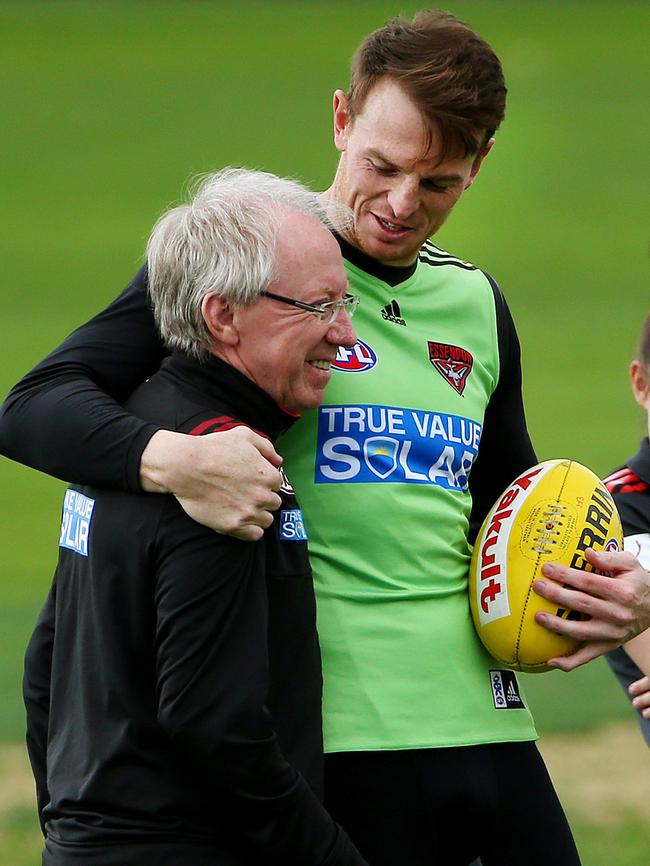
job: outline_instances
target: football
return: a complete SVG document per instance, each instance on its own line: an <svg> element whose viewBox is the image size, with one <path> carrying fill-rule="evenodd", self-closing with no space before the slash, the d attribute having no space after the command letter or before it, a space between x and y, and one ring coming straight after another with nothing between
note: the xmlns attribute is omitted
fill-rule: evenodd
<svg viewBox="0 0 650 866"><path fill-rule="evenodd" d="M540 577L543 563L554 562L588 571L594 570L584 557L585 549L603 550L622 549L622 530L619 516L611 496L597 476L583 465L569 459L555 459L538 464L517 477L499 498L484 521L473 548L470 570L470 605L475 628L487 651L504 666L527 672L542 672L548 670L547 659L573 652L578 645L573 639L554 634L536 623L534 618L536 611L545 610L564 618L580 616L573 611L560 609L534 592L531 584Z"/></svg>

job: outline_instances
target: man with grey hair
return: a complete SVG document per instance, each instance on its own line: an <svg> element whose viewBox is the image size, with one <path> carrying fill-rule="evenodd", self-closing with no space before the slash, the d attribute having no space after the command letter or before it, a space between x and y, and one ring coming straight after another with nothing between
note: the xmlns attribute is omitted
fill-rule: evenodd
<svg viewBox="0 0 650 866"><path fill-rule="evenodd" d="M65 493L58 565L50 594L27 652L25 682L29 745L45 838L44 864L122 866L252 866L256 864L364 866L365 861L321 805L322 781L321 673L313 587L302 515L287 477L283 478L281 510L261 540L251 544L213 532L190 519L173 496L139 496L74 485ZM228 169L207 178L189 204L170 210L156 224L147 247L154 312L172 356L128 401L129 410L167 429L198 435L245 425L272 442L295 421L296 414L321 402L338 346L352 347L357 339L349 319L355 308L338 247L319 199L299 184L259 172Z"/></svg>

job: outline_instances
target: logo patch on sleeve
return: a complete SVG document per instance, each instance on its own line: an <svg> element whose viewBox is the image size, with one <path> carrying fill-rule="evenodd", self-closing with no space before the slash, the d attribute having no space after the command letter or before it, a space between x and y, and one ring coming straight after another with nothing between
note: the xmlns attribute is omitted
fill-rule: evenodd
<svg viewBox="0 0 650 866"><path fill-rule="evenodd" d="M67 490L64 497L62 520L60 535L59 546L70 550L83 556L88 557L90 529L95 500L88 497L75 490Z"/></svg>
<svg viewBox="0 0 650 866"><path fill-rule="evenodd" d="M490 670L489 672L494 708L498 710L519 709L525 709L525 705L520 695L518 683L514 672L506 669L500 670Z"/></svg>
<svg viewBox="0 0 650 866"><path fill-rule="evenodd" d="M279 535L280 539L287 541L304 541L308 540L301 509L286 509L280 511L280 518Z"/></svg>

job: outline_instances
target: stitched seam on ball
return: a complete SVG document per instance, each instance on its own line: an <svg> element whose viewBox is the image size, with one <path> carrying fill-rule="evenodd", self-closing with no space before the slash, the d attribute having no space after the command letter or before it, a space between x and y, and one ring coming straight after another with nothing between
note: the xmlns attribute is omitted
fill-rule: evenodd
<svg viewBox="0 0 650 866"><path fill-rule="evenodd" d="M531 596L533 592L533 579L530 583L523 606L522 614L518 629L517 638L515 644L515 659L517 664L521 667L521 661L519 657L519 650L521 641L521 637ZM559 504L567 479L573 461L569 461L566 469L564 477L555 503ZM541 553L538 553L535 568L535 575L539 567L541 557Z"/></svg>

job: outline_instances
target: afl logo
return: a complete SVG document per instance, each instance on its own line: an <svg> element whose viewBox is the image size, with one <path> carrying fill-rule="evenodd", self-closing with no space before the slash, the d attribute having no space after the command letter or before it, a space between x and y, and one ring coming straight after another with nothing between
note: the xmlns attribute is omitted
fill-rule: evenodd
<svg viewBox="0 0 650 866"><path fill-rule="evenodd" d="M376 354L372 348L360 339L352 348L348 348L339 346L336 358L331 364L332 368L339 371L356 373L370 370L376 366L378 359Z"/></svg>
<svg viewBox="0 0 650 866"><path fill-rule="evenodd" d="M604 550L607 552L616 551L620 550L619 544L616 539L609 539L605 545Z"/></svg>

